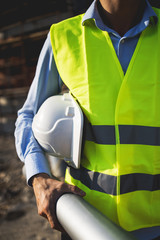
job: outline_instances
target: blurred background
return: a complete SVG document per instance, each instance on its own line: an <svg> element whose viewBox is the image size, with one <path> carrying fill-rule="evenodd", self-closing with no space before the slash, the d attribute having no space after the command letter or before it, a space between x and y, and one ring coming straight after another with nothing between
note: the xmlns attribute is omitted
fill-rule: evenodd
<svg viewBox="0 0 160 240"><path fill-rule="evenodd" d="M35 73L35 70L40 51L48 33L49 29L52 24L84 12L93 0L47 0L43 1L33 0L5 0L1 6L0 11L0 240L49 240L51 239L58 240L60 236L58 232L51 230L48 222L44 219L38 216L35 200L32 188L28 187L25 179L22 174L22 164L18 158L15 150L14 139L15 120L17 116L17 112L22 106L24 102Z"/></svg>

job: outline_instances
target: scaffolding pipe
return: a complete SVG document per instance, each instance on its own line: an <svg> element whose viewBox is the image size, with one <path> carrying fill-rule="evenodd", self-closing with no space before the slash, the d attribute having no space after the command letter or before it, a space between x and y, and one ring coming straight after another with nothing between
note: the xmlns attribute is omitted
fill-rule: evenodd
<svg viewBox="0 0 160 240"><path fill-rule="evenodd" d="M135 238L128 232L127 232L116 225L108 219L92 206L82 198L74 194L66 193L59 198L57 202L56 208L56 212L58 220L70 237L74 240L90 240L88 239L95 240L134 240Z"/></svg>

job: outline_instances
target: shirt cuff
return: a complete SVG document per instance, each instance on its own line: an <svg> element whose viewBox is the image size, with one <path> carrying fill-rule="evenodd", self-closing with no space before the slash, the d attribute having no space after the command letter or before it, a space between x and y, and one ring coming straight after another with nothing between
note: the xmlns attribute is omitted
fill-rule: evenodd
<svg viewBox="0 0 160 240"><path fill-rule="evenodd" d="M51 176L50 167L48 161L44 155L43 153L37 152L39 153L34 153L27 155L27 157L25 159L25 166L26 176L27 182L29 186L32 186L31 179L34 175L41 173L45 173Z"/></svg>

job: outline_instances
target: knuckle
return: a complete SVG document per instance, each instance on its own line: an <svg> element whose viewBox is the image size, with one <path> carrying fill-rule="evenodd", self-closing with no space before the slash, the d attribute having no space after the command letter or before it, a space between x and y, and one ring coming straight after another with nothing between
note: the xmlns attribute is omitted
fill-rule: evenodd
<svg viewBox="0 0 160 240"><path fill-rule="evenodd" d="M51 229L55 229L55 224L54 223L50 223Z"/></svg>
<svg viewBox="0 0 160 240"><path fill-rule="evenodd" d="M44 206L42 207L44 208L39 208L38 210L38 214L41 216L46 216L46 214L49 210L49 205L48 204Z"/></svg>
<svg viewBox="0 0 160 240"><path fill-rule="evenodd" d="M78 187L74 186L71 186L71 189L75 192L77 192L79 190Z"/></svg>
<svg viewBox="0 0 160 240"><path fill-rule="evenodd" d="M38 210L38 215L43 216L44 215L42 210Z"/></svg>
<svg viewBox="0 0 160 240"><path fill-rule="evenodd" d="M50 207L49 208L49 204L46 204L44 208L44 211L47 212L48 212Z"/></svg>

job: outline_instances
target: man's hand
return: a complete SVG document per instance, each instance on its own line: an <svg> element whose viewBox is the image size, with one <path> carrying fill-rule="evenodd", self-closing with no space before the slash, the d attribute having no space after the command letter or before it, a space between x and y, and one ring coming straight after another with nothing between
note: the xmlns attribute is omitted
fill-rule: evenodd
<svg viewBox="0 0 160 240"><path fill-rule="evenodd" d="M32 182L35 195L38 209L38 214L43 217L47 218L52 228L60 231L64 231L62 227L60 225L56 217L56 203L59 197L65 193L73 193L83 197L85 196L85 192L84 192L77 187L72 185L67 184L51 178L50 176L44 173L42 173L35 176L34 175L33 182Z"/></svg>

